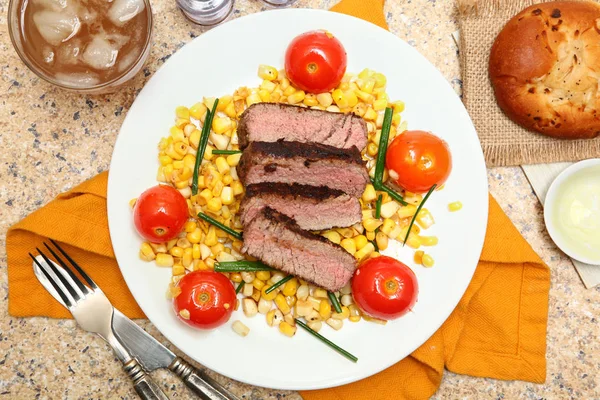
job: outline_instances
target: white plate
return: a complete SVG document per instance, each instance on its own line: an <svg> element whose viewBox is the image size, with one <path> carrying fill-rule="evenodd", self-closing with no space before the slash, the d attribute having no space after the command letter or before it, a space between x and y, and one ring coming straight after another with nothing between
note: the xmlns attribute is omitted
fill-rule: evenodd
<svg viewBox="0 0 600 400"><path fill-rule="evenodd" d="M459 98L441 74L413 48L392 34L368 22L333 12L299 9L269 11L240 18L208 31L175 53L146 85L133 104L124 122L114 149L108 184L108 217L113 247L124 277L134 297L153 324L176 346L188 355L212 370L237 380L259 386L282 389L316 389L336 386L359 380L385 369L408 355L427 340L447 318L462 296L472 277L483 245L488 209L486 170L480 145L471 121ZM312 29L328 29L341 40L348 53L348 71L359 72L367 66L387 75L389 98L405 100L407 106L403 116L410 128L432 131L448 142L453 155L454 167L445 189L432 195L427 206L433 213L437 223L426 233L439 236L439 246L425 249L437 260L434 268L413 267L420 283L420 294L414 312L385 326L364 322L354 324L346 321L342 331L334 331L326 325L320 332L357 356L358 364L350 362L302 330L290 339L267 325L262 314L250 319L235 311L231 321L241 319L252 331L244 339L233 332L230 323L212 331L204 332L189 328L177 320L165 295L171 272L140 260L137 255L141 241L134 229L128 201L156 183L157 144L173 124L175 106L193 104L203 98L232 93L238 86L258 86L257 70L259 63L282 67L286 46L296 35ZM414 266L411 250L394 243L386 253ZM449 213L447 204L458 199L465 205L460 212Z"/></svg>

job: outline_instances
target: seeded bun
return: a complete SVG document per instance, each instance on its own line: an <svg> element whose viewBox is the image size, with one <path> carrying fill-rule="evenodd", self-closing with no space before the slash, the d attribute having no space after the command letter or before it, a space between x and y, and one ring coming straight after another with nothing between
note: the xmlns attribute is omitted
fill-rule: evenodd
<svg viewBox="0 0 600 400"><path fill-rule="evenodd" d="M497 37L491 51L489 63L489 74L498 104L511 119L526 128L556 138L571 139L596 137L600 132L600 4L593 2L561 1L533 5L525 9L509 21Z"/></svg>

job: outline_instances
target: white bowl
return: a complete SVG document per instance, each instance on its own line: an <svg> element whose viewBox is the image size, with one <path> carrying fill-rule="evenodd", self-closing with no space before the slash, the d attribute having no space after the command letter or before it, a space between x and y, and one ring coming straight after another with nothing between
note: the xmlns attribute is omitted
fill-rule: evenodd
<svg viewBox="0 0 600 400"><path fill-rule="evenodd" d="M544 204L544 218L546 227L553 241L565 254L574 259L587 264L600 265L600 256L596 259L583 254L575 248L566 240L558 222L554 209L560 192L568 182L572 180L578 172L600 165L600 158L581 161L570 166L563 171L553 182L548 190ZM598 173L592 177L600 182L600 169L598 169Z"/></svg>

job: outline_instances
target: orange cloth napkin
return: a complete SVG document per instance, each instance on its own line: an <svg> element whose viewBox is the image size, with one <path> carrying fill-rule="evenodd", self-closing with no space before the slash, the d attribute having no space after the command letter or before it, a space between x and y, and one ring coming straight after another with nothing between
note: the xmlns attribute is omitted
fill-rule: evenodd
<svg viewBox="0 0 600 400"><path fill-rule="evenodd" d="M410 356L379 374L355 383L331 389L300 392L305 400L388 399L426 399L435 393L441 381L444 368L459 374L510 380L525 380L538 383L545 382L546 370L545 353L550 271L522 237L490 195L489 219L483 252L470 286L450 317L434 335ZM125 284L114 258L107 225L106 200L107 173L105 172L64 194L9 229L7 241L9 291L9 313L14 316L47 316L55 318L70 318L70 314L51 297L36 280L28 254L46 238L51 238L63 243L75 259L82 260L86 270L105 292L115 306L131 318L145 318ZM387 28L383 14L383 0L343 0L331 10L359 17Z"/></svg>

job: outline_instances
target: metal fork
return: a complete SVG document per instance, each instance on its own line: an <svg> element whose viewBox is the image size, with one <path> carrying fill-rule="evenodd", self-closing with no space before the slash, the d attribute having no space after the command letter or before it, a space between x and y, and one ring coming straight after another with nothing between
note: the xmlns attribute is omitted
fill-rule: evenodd
<svg viewBox="0 0 600 400"><path fill-rule="evenodd" d="M40 262L32 253L28 254L50 282L80 327L86 331L96 333L106 341L112 348L116 355L123 364L123 369L132 380L136 391L143 400L168 400L168 398L144 370L135 358L133 358L115 335L112 328L112 320L114 308L103 292L76 262L54 241L50 241L62 255L83 278L88 286L84 285L62 258L46 243L43 244L69 275L74 285L55 267L53 262L38 247L36 249L45 262Z"/></svg>

